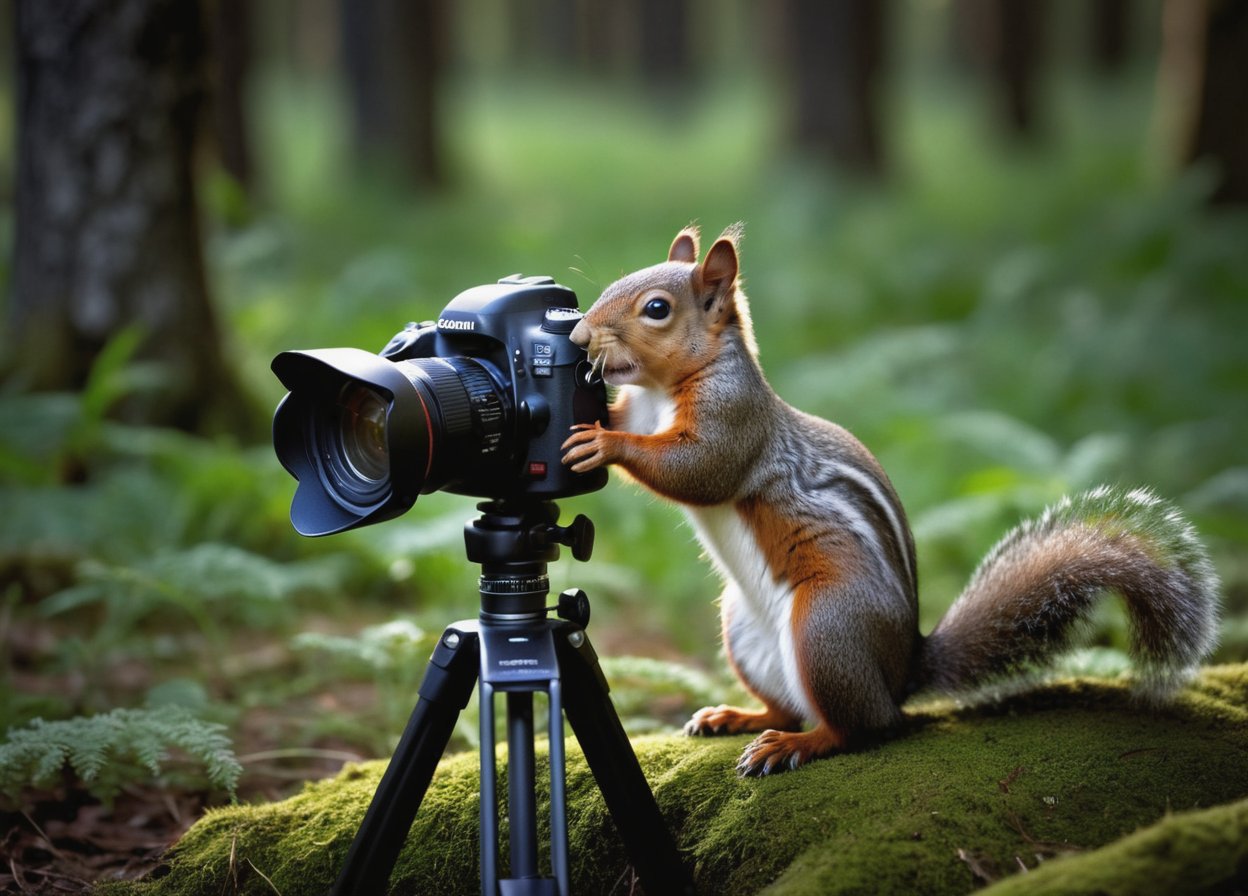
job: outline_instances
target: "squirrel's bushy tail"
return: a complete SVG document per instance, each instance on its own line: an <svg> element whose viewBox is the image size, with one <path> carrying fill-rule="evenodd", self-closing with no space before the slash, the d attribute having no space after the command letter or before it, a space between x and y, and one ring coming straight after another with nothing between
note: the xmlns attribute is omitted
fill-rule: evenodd
<svg viewBox="0 0 1248 896"><path fill-rule="evenodd" d="M1160 697L1180 683L1216 644L1218 613L1218 581L1206 551L1189 524L1174 507L1146 490L1127 491L1102 487L1062 501L1007 534L984 559L961 595L923 644L915 684L920 688L959 690L1040 665L1066 650L1100 594L1110 590L1123 596L1130 621L1130 651L1145 693Z"/></svg>

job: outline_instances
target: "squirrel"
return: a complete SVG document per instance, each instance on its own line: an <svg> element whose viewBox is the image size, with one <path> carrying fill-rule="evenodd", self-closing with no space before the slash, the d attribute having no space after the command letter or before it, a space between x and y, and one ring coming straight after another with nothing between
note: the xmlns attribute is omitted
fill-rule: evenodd
<svg viewBox="0 0 1248 896"><path fill-rule="evenodd" d="M570 334L616 392L607 421L575 426L563 446L563 462L577 472L614 464L647 488L682 506L725 584L720 603L723 646L731 668L763 708L705 707L684 726L689 735L758 733L737 762L738 773L753 776L782 771L877 739L900 726L903 702L920 690L955 692L1020 674L1063 652L1104 590L1121 593L1131 622L1131 654L1145 696L1162 697L1183 682L1216 644L1218 581L1205 549L1178 510L1148 491L1101 487L1057 504L1010 532L990 551L956 602L927 637L918 632L916 551L905 511L887 475L869 450L843 427L792 408L773 392L762 371L737 261L742 225L725 229L699 263L699 229L690 225L677 234L666 261L624 276L606 289Z"/></svg>

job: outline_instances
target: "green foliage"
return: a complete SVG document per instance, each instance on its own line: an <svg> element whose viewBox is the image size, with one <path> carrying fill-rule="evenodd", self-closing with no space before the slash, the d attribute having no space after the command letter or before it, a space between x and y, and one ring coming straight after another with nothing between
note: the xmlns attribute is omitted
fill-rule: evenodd
<svg viewBox="0 0 1248 896"><path fill-rule="evenodd" d="M1227 587L1221 659L1248 658L1248 466L1248 357L1240 344L1248 326L1248 218L1206 208L1207 181L1199 174L1163 181L1139 151L1149 121L1152 80L1127 81L1104 93L1061 83L1053 95L1058 124L1041 152L1011 153L985 135L978 100L941 78L909 77L894 110L891 182L877 191L845 182L780 150L779 108L764 79L724 77L678 114L657 111L638 96L520 78L455 82L445 120L455 187L419 198L347 171L344 115L333 86L317 77L262 76L255 84L263 198L246 203L220 178L210 186L209 270L235 364L260 406L274 406L283 392L267 366L277 350L335 345L377 348L409 320L431 319L458 291L512 272L549 273L577 290L584 307L617 275L660 259L676 229L695 219L711 234L731 221L747 221L742 260L766 372L785 400L850 427L880 457L904 500L919 543L922 625L930 629L988 548L1008 529L1064 495L1104 483L1150 487L1191 515ZM385 619L431 631L476 612L475 569L463 556L461 531L473 501L445 494L424 495L402 519L322 541L297 538L288 521L292 483L267 446L121 425L108 412L160 372L132 363L137 332L123 332L105 352L81 395L0 394L0 629L21 656L0 670L0 707L11 724L121 704L169 679L193 679L229 706L232 732L388 751L407 716L427 648ZM675 724L700 704L730 699L718 647L714 578L680 512L616 477L604 491L561 502L565 517L586 512L599 527L593 562L552 564L552 590L581 585L594 599L594 636L627 724L640 731ZM1120 616L1097 615L1094 650L1070 661L1112 675L1128 634ZM246 716L289 707L307 724L269 731ZM642 651L684 656L718 676L706 680L679 664L629 658ZM34 626L48 633L28 648L21 637ZM470 744L475 731L468 713L461 743Z"/></svg>
<svg viewBox="0 0 1248 896"><path fill-rule="evenodd" d="M224 641L223 626L238 622L250 628L272 628L280 621L290 621L288 598L297 591L334 586L333 568L323 563L281 564L231 545L205 542L180 550L165 551L129 566L110 566L84 560L77 572L81 583L48 597L40 607L48 615L73 612L96 603L105 605L104 638L118 630L128 632L145 618L168 606L185 613L219 647Z"/></svg>
<svg viewBox="0 0 1248 896"><path fill-rule="evenodd" d="M72 772L76 784L103 801L110 801L127 785L156 781L188 789L209 786L232 795L242 772L223 725L202 721L180 707L166 706L155 709L117 709L101 714L58 721L36 719L24 727L9 730L0 748L0 793L15 801L26 787L54 789L65 783L65 772Z"/></svg>
<svg viewBox="0 0 1248 896"><path fill-rule="evenodd" d="M354 636L331 635L317 632L305 632L295 637L294 646L296 650L313 651L324 655L319 660L327 658L336 663L342 671L366 672L370 675L399 674L409 681L412 670L420 668L428 657L433 645L432 640L423 630L409 620L397 619L383 624L367 627Z"/></svg>
<svg viewBox="0 0 1248 896"><path fill-rule="evenodd" d="M135 324L119 331L101 350L93 364L83 388L79 392L47 395L0 394L0 419L5 422L4 435L0 442L0 481L11 478L32 483L47 483L90 461L103 445L111 426L107 416L121 400L158 385L160 369L154 365L134 362L133 357L143 338L143 330Z"/></svg>
<svg viewBox="0 0 1248 896"><path fill-rule="evenodd" d="M401 618L364 628L352 635L311 632L300 633L292 641L292 649L304 662L308 674L322 686L337 687L348 681L361 681L373 684L377 692L373 717L365 727L365 736L355 730L352 738L380 756L391 752L417 700L420 681L434 645L434 639L410 619ZM456 728L462 742L477 743L475 716L466 712ZM360 728L359 719L348 721L346 727ZM337 720L327 720L324 727L333 731Z"/></svg>

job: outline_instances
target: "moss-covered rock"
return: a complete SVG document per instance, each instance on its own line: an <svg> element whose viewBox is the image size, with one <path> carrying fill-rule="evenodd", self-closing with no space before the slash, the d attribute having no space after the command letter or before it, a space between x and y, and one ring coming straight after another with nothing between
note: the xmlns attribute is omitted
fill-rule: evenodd
<svg viewBox="0 0 1248 896"><path fill-rule="evenodd" d="M1163 710L1140 707L1121 683L1079 679L1059 682L974 707L928 704L912 711L904 735L875 748L814 763L798 771L761 779L739 779L732 768L747 739L638 738L633 744L669 825L694 865L699 892L720 894L963 893L1004 877L993 892L1225 892L1248 885L1248 666L1212 667ZM385 765L368 762L279 803L218 809L196 824L170 853L166 875L152 881L105 887L112 896L184 896L209 893L322 894L334 878ZM442 761L391 882L395 894L478 893L477 756L457 754ZM604 804L579 750L569 739L568 786L574 892L628 893L628 867Z"/></svg>
<svg viewBox="0 0 1248 896"><path fill-rule="evenodd" d="M1248 799L1209 809L1165 816L1161 821L1100 849L1047 863L1032 874L1012 876L982 892L986 896L1135 896L1139 894L1208 894L1212 896L1248 892Z"/></svg>

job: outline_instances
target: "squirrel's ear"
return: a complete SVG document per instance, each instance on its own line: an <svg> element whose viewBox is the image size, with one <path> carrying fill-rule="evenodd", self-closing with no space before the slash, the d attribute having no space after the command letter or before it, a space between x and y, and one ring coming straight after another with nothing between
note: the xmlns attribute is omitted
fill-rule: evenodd
<svg viewBox="0 0 1248 896"><path fill-rule="evenodd" d="M738 260L735 242L731 237L721 236L713 245L700 269L700 277L704 291L703 298L704 311L711 312L713 306L722 306L735 284L738 276Z"/></svg>
<svg viewBox="0 0 1248 896"><path fill-rule="evenodd" d="M699 252L699 229L693 225L689 225L680 231L671 245L669 252L668 260L689 263L696 263Z"/></svg>

